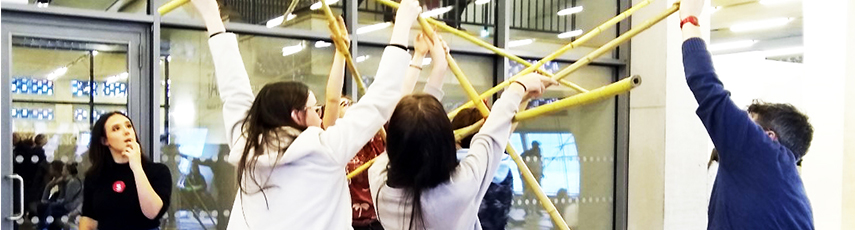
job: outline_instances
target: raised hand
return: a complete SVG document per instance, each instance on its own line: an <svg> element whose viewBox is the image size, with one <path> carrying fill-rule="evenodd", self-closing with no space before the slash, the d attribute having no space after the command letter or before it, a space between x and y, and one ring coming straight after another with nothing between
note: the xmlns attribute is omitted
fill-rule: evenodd
<svg viewBox="0 0 855 230"><path fill-rule="evenodd" d="M444 41L440 35L435 33L433 42L431 43L433 44L430 48L430 54L433 61L435 67L442 65L447 66L446 54L448 54L449 50L447 43Z"/></svg>
<svg viewBox="0 0 855 230"><path fill-rule="evenodd" d="M525 93L525 98L537 98L541 96L547 87L558 84L558 82L550 78L540 75L541 74L530 73L516 80L513 84L520 84L524 87Z"/></svg>
<svg viewBox="0 0 855 230"><path fill-rule="evenodd" d="M398 23L410 26L413 24L421 12L421 8L417 0L402 0L397 10L395 23Z"/></svg>
<svg viewBox="0 0 855 230"><path fill-rule="evenodd" d="M343 39L344 44L349 47L350 43L350 38L348 33L347 28L342 17L340 15L338 18L337 16L337 21L335 24L331 23L328 23L328 25L331 29L331 31L337 31L331 28L338 27L339 34L335 34L331 35L331 40L332 38L334 43L338 39Z"/></svg>
<svg viewBox="0 0 855 230"><path fill-rule="evenodd" d="M432 41L422 32L417 35L414 43L415 53L422 56L426 55L429 51L432 51L432 46L436 45Z"/></svg>
<svg viewBox="0 0 855 230"><path fill-rule="evenodd" d="M681 20L687 17L692 16L700 16L701 13L705 4L705 0L682 0L680 4L681 4L680 9L680 18Z"/></svg>

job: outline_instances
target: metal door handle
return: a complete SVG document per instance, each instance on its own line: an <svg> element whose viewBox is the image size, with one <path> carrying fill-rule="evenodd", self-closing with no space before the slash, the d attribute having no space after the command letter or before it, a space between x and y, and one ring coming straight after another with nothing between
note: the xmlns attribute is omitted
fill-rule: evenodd
<svg viewBox="0 0 855 230"><path fill-rule="evenodd" d="M6 178L12 179L14 184L15 179L16 180L20 181L19 193L20 193L19 199L19 203L21 208L19 214L8 217L6 218L9 220L15 221L20 219L23 218L25 205L24 204L24 181L22 177L16 174L11 174L13 175L7 175Z"/></svg>

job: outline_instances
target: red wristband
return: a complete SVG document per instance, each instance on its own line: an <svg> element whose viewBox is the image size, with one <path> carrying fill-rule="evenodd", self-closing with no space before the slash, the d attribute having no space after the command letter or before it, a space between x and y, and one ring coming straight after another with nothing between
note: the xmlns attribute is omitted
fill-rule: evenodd
<svg viewBox="0 0 855 230"><path fill-rule="evenodd" d="M695 16L688 16L681 21L680 26L681 30L683 28L684 24L689 23L693 24L694 25L699 27L699 21L697 17Z"/></svg>

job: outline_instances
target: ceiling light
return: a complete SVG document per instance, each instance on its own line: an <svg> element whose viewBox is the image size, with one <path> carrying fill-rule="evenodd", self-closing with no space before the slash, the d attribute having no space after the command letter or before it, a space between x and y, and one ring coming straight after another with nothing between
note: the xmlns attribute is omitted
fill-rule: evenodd
<svg viewBox="0 0 855 230"><path fill-rule="evenodd" d="M297 53L301 51L305 48L305 44L304 42L300 42L300 44L289 46L283 47L282 50L282 55L283 57Z"/></svg>
<svg viewBox="0 0 855 230"><path fill-rule="evenodd" d="M476 0L475 3L477 5L481 5L489 3L492 0Z"/></svg>
<svg viewBox="0 0 855 230"><path fill-rule="evenodd" d="M746 40L742 41L730 42L714 44L710 45L709 50L712 52L728 50L743 48L747 48L752 46L758 41L754 40Z"/></svg>
<svg viewBox="0 0 855 230"><path fill-rule="evenodd" d="M575 30L562 33L557 35L558 38L563 39L574 37L581 35L584 32L580 29Z"/></svg>
<svg viewBox="0 0 855 230"><path fill-rule="evenodd" d="M437 8L421 13L421 15L419 16L426 18L432 18L448 12L452 10L453 8L453 6L447 6L445 7Z"/></svg>
<svg viewBox="0 0 855 230"><path fill-rule="evenodd" d="M314 45L315 48L322 48L329 47L333 44L328 42L322 41L317 41Z"/></svg>
<svg viewBox="0 0 855 230"><path fill-rule="evenodd" d="M372 25L361 27L357 29L356 33L359 34L363 34L368 33L386 28L392 25L392 23L390 22L382 22L384 23L380 23Z"/></svg>
<svg viewBox="0 0 855 230"><path fill-rule="evenodd" d="M508 44L508 48L510 48L522 46L528 45L533 43L535 39L522 39L524 40L520 40L510 41Z"/></svg>
<svg viewBox="0 0 855 230"><path fill-rule="evenodd" d="M68 71L68 67L60 67L47 75L46 78L49 80L55 80L63 75Z"/></svg>
<svg viewBox="0 0 855 230"><path fill-rule="evenodd" d="M96 56L100 53L96 50L93 50L92 52L92 56Z"/></svg>
<svg viewBox="0 0 855 230"><path fill-rule="evenodd" d="M317 10L321 8L322 7L322 3L320 1L311 5L310 8L312 10ZM327 5L332 5L338 2L340 0L328 0L330 1L326 1Z"/></svg>
<svg viewBox="0 0 855 230"><path fill-rule="evenodd" d="M270 20L266 23L266 27L269 28L277 27L283 23L283 21L289 21L297 17L293 14L289 14L287 18L283 17L285 16L280 16Z"/></svg>
<svg viewBox="0 0 855 230"><path fill-rule="evenodd" d="M792 55L800 54L804 53L804 48L802 47L789 47L791 48L786 48L778 49L763 51L764 56L769 57L774 57Z"/></svg>
<svg viewBox="0 0 855 230"><path fill-rule="evenodd" d="M749 22L736 24L730 27L730 30L734 32L741 32L766 29L783 26L789 23L794 18L775 18L773 19L763 20L759 21Z"/></svg>
<svg viewBox="0 0 855 230"><path fill-rule="evenodd" d="M569 8L558 11L557 14L559 16L563 16L581 12L582 10L583 12L583 6L578 6L570 8Z"/></svg>
<svg viewBox="0 0 855 230"><path fill-rule="evenodd" d="M370 55L361 55L363 56L359 56L354 60L358 63L364 62L365 61L370 58Z"/></svg>

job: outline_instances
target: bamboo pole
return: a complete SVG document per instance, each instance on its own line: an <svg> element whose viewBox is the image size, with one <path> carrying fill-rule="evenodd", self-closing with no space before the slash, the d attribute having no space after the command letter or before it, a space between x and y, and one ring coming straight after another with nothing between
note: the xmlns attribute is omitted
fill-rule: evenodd
<svg viewBox="0 0 855 230"><path fill-rule="evenodd" d="M562 79L586 65L591 63L594 59L612 50L621 44L629 40L633 37L651 27L679 10L679 2L673 4L671 7L654 17L645 21L639 26L635 27L587 55L583 58L575 62L569 66L556 73L554 79Z"/></svg>
<svg viewBox="0 0 855 230"><path fill-rule="evenodd" d="M159 7L158 8L157 10L160 15L163 15L170 12L175 9L191 1L189 0L172 0Z"/></svg>
<svg viewBox="0 0 855 230"><path fill-rule="evenodd" d="M347 179L350 179L358 175L369 168L374 162L376 159L376 157L375 157L362 165L355 169L347 175Z"/></svg>
<svg viewBox="0 0 855 230"><path fill-rule="evenodd" d="M350 53L348 48L348 44L343 44L343 40L341 38L337 38L341 32L338 26L338 21L332 12L329 6L326 2L326 0L320 0L322 8L327 19L330 24L330 29L332 34L334 38L333 40L337 50L342 53L345 57L347 67L350 71L356 82L359 93L364 94L366 90L360 74L352 57Z"/></svg>
<svg viewBox="0 0 855 230"><path fill-rule="evenodd" d="M477 121L476 123L466 127L464 127L454 131L455 140L458 141L462 140L465 137L473 134L479 131L480 129L483 125L485 121L484 119Z"/></svg>
<svg viewBox="0 0 855 230"><path fill-rule="evenodd" d="M638 76L632 76L606 86L592 90L592 91L571 96L555 102L544 105L525 111L519 112L515 117L515 121L520 121L537 117L546 114L593 102L620 94L628 92L641 84L641 78Z"/></svg>
<svg viewBox="0 0 855 230"><path fill-rule="evenodd" d="M558 224L556 221L557 228L564 230L571 230L568 226L564 221L559 212L540 186L537 182L534 176L523 161L521 157L509 144L506 148L507 152L515 162L523 178L525 183L528 185L529 189L532 189L537 198L543 207L554 221L559 220L563 224Z"/></svg>
<svg viewBox="0 0 855 230"><path fill-rule="evenodd" d="M534 64L533 66L542 65L549 61L553 60L565 52L578 46L598 35L607 28L612 26L628 17L640 9L650 4L653 0L646 0L639 3L631 8L593 29L575 41L565 46ZM561 84L568 85L561 81L565 77L577 69L589 64L595 58L600 56L604 53L613 49L618 45L624 42L630 38L647 29L674 12L678 9L678 4L676 4L658 16L662 18L654 21L648 20L644 22L642 26L633 29L613 40L609 43L617 42L615 46L610 48L604 49L605 45L591 53L593 54L602 49L603 51L583 64L579 61L575 62L571 66L578 66L569 72L560 72L548 77L558 80ZM529 67L512 77L481 94L481 98L486 98L496 93L518 78L526 74L533 72L534 68ZM463 109L473 106L474 104L470 103L466 103L449 113L449 117L453 117ZM581 90L569 85L568 86L580 92L587 92L587 90ZM620 40L622 37L627 39ZM590 57L590 54L584 58Z"/></svg>
<svg viewBox="0 0 855 230"><path fill-rule="evenodd" d="M492 51L497 54L503 56L527 66L531 66L531 64L523 59L515 55L511 54L500 48L496 47L473 36L449 26L442 22L436 20L432 18L423 18L427 22L455 35L485 48ZM399 3L387 0L374 0L377 2L396 9L399 7ZM542 69L538 69L538 72L551 78L552 74Z"/></svg>

